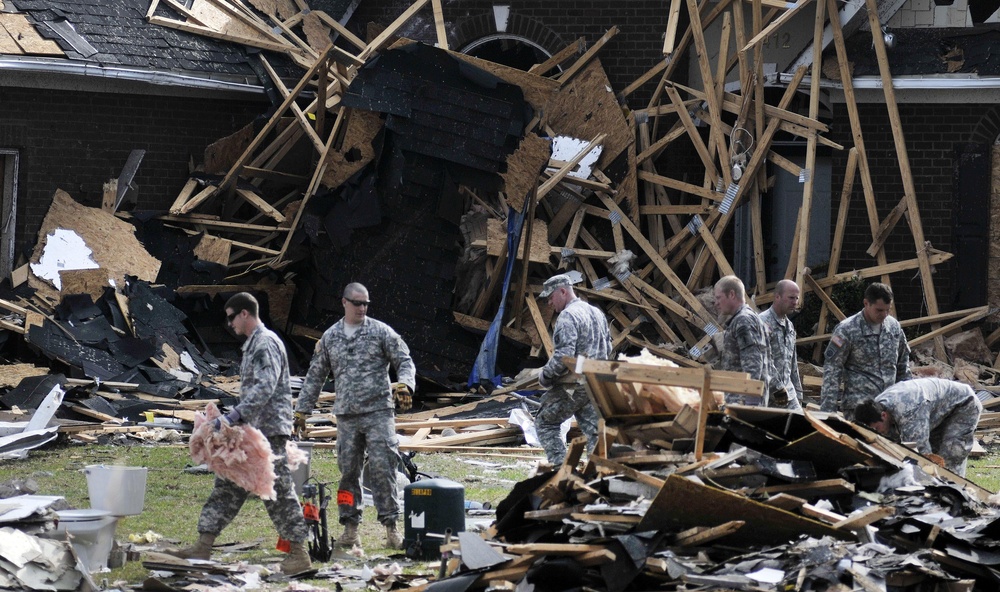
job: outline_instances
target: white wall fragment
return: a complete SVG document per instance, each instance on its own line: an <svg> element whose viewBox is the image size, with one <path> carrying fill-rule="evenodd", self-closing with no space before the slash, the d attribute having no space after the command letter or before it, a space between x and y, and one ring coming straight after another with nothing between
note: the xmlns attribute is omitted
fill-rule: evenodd
<svg viewBox="0 0 1000 592"><path fill-rule="evenodd" d="M58 228L47 236L45 246L39 262L30 264L31 271L38 277L49 281L57 290L61 290L60 271L69 270L96 269L100 267L91 257L92 251L75 231Z"/></svg>

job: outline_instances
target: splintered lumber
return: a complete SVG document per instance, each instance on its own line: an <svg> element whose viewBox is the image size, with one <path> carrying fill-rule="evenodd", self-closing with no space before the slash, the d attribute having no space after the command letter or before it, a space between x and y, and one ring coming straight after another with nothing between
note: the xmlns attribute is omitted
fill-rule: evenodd
<svg viewBox="0 0 1000 592"><path fill-rule="evenodd" d="M759 492L770 495L781 493L788 493L805 498L812 498L826 496L853 494L855 491L854 485L843 479L829 479L810 482L777 485L760 488Z"/></svg>
<svg viewBox="0 0 1000 592"><path fill-rule="evenodd" d="M833 524L833 528L837 529L852 530L857 530L884 518L895 514L895 506L873 505L855 514L850 515L840 521Z"/></svg>
<svg viewBox="0 0 1000 592"><path fill-rule="evenodd" d="M746 522L741 520L734 520L712 527L696 527L682 531L676 534L671 544L675 546L695 546L702 545L727 536L737 531L745 526Z"/></svg>
<svg viewBox="0 0 1000 592"><path fill-rule="evenodd" d="M661 479L641 472L635 469L609 459L595 456L589 459L594 465L600 468L604 468L640 483L643 483L659 489L665 482Z"/></svg>
<svg viewBox="0 0 1000 592"><path fill-rule="evenodd" d="M520 555L550 555L569 556L602 551L606 549L601 545L579 544L533 543L535 544L516 544L505 547L504 551L511 554Z"/></svg>

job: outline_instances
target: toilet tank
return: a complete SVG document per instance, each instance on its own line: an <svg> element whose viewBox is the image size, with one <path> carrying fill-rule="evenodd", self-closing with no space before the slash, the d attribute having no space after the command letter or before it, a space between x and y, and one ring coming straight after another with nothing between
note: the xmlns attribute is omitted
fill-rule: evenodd
<svg viewBox="0 0 1000 592"><path fill-rule="evenodd" d="M404 547L407 555L413 558L432 559L440 557L440 546L446 533L456 534L465 530L464 497L464 486L448 479L438 478L415 481L404 488Z"/></svg>

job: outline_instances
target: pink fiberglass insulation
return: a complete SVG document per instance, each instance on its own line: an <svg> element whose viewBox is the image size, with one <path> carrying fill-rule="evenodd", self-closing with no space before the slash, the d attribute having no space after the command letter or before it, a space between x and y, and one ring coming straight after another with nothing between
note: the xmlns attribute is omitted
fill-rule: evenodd
<svg viewBox="0 0 1000 592"><path fill-rule="evenodd" d="M192 459L198 463L205 463L215 474L231 481L250 492L264 499L272 500L276 498L274 487L275 474L273 466L274 458L267 439L259 429L245 424L231 426L224 423L219 430L214 430L213 421L221 415L214 403L209 403L204 413L196 413L193 432L189 443Z"/></svg>

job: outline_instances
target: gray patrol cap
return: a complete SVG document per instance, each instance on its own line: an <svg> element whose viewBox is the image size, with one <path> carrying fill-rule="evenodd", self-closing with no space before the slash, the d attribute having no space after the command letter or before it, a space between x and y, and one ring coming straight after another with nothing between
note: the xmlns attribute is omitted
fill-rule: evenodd
<svg viewBox="0 0 1000 592"><path fill-rule="evenodd" d="M543 285L543 289L539 295L539 298L546 298L554 292L557 288L564 286L572 286L572 281L569 275L565 274L560 274L552 277L545 281Z"/></svg>

